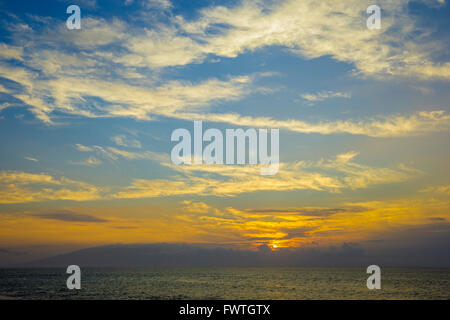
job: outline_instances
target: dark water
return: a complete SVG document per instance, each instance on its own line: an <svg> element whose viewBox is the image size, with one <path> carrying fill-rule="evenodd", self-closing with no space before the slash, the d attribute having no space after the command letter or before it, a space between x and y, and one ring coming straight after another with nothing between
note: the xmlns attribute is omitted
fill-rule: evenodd
<svg viewBox="0 0 450 320"><path fill-rule="evenodd" d="M68 290L65 283L68 276L63 269L0 269L0 299L450 299L450 269L413 269L383 268L381 279L382 288L378 290L367 290L366 281L368 276L363 268L180 268L158 269L154 268L132 269L110 269L82 268L81 290Z"/></svg>

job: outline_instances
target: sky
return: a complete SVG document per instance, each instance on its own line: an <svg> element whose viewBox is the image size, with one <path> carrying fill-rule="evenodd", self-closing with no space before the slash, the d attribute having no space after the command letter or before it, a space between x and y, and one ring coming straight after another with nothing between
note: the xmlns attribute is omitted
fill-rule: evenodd
<svg viewBox="0 0 450 320"><path fill-rule="evenodd" d="M382 259L384 252L392 258L396 252L420 255L429 250L437 252L432 264L448 266L448 259L439 260L439 252L444 256L450 251L450 144L450 108L449 3L444 0L344 0L285 0L181 1L157 0L1 1L0 6L0 235L0 267L84 248L117 244L183 243L240 250L329 250L333 248L357 247ZM177 165L171 162L171 133L181 127L193 132L194 120L202 120L204 129L279 129L280 167L276 175L261 176L259 165ZM81 30L69 30L66 25L68 5L75 4L81 8ZM369 30L367 6L375 4L381 8L381 28Z"/></svg>

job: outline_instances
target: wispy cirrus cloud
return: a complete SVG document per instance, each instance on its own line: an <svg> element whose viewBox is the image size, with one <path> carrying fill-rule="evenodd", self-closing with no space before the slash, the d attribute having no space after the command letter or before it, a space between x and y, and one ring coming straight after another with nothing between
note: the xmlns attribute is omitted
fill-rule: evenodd
<svg viewBox="0 0 450 320"><path fill-rule="evenodd" d="M421 190L420 191L420 192L433 194L438 195L450 195L450 185L439 185L437 186L429 186Z"/></svg>
<svg viewBox="0 0 450 320"><path fill-rule="evenodd" d="M86 201L99 199L103 196L101 188L82 182L62 177L56 177L45 173L37 174L18 171L0 171L0 203L5 204L59 200Z"/></svg>
<svg viewBox="0 0 450 320"><path fill-rule="evenodd" d="M444 110L437 110L433 111L421 111L408 115L395 114L384 116L371 117L364 119L311 122L295 119L279 120L268 117L260 117L242 116L238 114L223 114L205 113L201 114L185 113L180 113L176 115L179 118L187 120L192 119L215 122L222 122L242 126L265 128L277 128L300 133L337 134L344 134L363 135L373 137L391 137L414 136L421 135L432 132L443 131L448 131L450 128L450 115Z"/></svg>
<svg viewBox="0 0 450 320"><path fill-rule="evenodd" d="M92 156L82 161L69 161L69 163L77 165L95 166L102 164L102 161Z"/></svg>
<svg viewBox="0 0 450 320"><path fill-rule="evenodd" d="M111 139L116 145L123 147L127 147L138 148L138 149L142 147L140 141L135 139L131 139L127 137L124 135L118 135L111 137Z"/></svg>
<svg viewBox="0 0 450 320"><path fill-rule="evenodd" d="M115 161L121 158L128 160L152 160L160 162L169 162L169 155L150 151L146 150L140 151L129 151L109 146L104 146L106 147L96 145L92 146L87 146L79 144L74 145L79 151L84 152L89 152L98 154L106 159L111 161Z"/></svg>
<svg viewBox="0 0 450 320"><path fill-rule="evenodd" d="M186 195L196 195L226 197L231 197L244 193L267 191L313 190L331 192L339 192L345 189L362 189L381 184L401 182L422 174L419 170L400 165L395 168L382 168L372 167L356 163L352 160L358 153L351 152L338 155L335 159L312 162L301 161L294 163L281 163L278 175L270 176L263 176L259 175L260 166L198 165L177 166L167 162L160 163L184 175L178 175L173 179L157 179L153 180L141 179L134 179L131 185L112 195L115 198L147 198Z"/></svg>
<svg viewBox="0 0 450 320"><path fill-rule="evenodd" d="M406 0L394 2L386 0L377 3L384 9L383 28L377 32L371 32L364 28L364 23L367 16L365 12L369 2L354 0L348 0L337 3L331 0L326 0L318 7L313 0L302 1L290 0L278 2L264 2L247 0L230 7L212 5L200 11L198 17L193 20L187 20L179 14L166 23L158 23L158 27L138 32L132 37L124 37L125 30L132 27L116 18L108 29L104 20L87 19L86 23L91 32L77 35L59 32L70 42L76 37L83 40L78 45L102 44L104 40L110 43L119 40L125 40L123 54L110 53L116 62L131 66L144 66L155 68L201 63L209 55L234 58L241 54L269 46L283 46L305 58L315 58L329 55L337 60L354 64L359 71L367 75L403 75L427 78L449 78L449 64L433 61L431 52L441 49L443 44L426 38L430 30L421 29L415 22L414 18L408 15L405 9L410 1ZM149 7L167 10L173 6L166 0L144 2L144 7ZM425 0L425 4L432 5L438 2ZM413 32L419 35L413 38L407 36ZM104 37L97 37L95 30Z"/></svg>
<svg viewBox="0 0 450 320"><path fill-rule="evenodd" d="M86 146L85 146L81 144L76 144L75 147L80 151L85 152L89 152L94 150L93 148Z"/></svg>
<svg viewBox="0 0 450 320"><path fill-rule="evenodd" d="M305 93L300 95L300 97L304 100L306 100L309 105L313 105L314 103L323 101L329 99L337 98L341 98L350 99L351 97L351 93L349 92L327 91L319 91L321 92L311 93Z"/></svg>

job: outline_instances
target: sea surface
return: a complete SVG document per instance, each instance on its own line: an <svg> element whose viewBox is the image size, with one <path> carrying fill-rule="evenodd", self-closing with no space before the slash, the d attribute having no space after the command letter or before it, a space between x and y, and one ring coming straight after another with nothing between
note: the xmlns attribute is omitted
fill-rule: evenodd
<svg viewBox="0 0 450 320"><path fill-rule="evenodd" d="M368 290L366 286L367 275L364 268L208 268L134 268L126 269L92 268L82 268L81 290L68 290L66 286L67 275L64 268L30 269L0 269L0 299L177 299L302 299L450 299L450 269L381 268L381 290Z"/></svg>

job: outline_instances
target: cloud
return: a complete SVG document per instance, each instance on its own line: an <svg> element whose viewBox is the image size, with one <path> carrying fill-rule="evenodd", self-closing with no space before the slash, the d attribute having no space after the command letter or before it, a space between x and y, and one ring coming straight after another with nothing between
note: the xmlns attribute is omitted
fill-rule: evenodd
<svg viewBox="0 0 450 320"><path fill-rule="evenodd" d="M187 20L181 16L175 16L164 23L160 22L151 30L145 30L133 36L124 37L125 29L131 27L117 19L108 25L104 20L88 18L84 20L88 31L76 35L65 32L69 40L78 39L77 45L110 43L124 39L122 54L114 57L115 61L128 65L157 68L183 65L202 62L210 55L233 58L246 52L269 46L282 46L307 59L330 56L336 60L353 64L364 75L389 75L412 76L423 78L450 78L450 64L432 61L433 53L445 48L445 44L430 40L428 36L430 31L419 27L407 12L406 8L409 2L405 0L394 2L385 0L378 3L383 9L383 28L375 33L365 28L367 2L356 0L348 0L337 3L331 0L326 0L318 7L313 0L300 1L288 0L279 2L243 1L231 7L219 6L211 6L200 11L195 19ZM166 0L142 1L146 9L157 8L167 10L173 6ZM432 4L429 0L424 3Z"/></svg>
<svg viewBox="0 0 450 320"><path fill-rule="evenodd" d="M190 184L186 179L180 180L171 180L157 179L153 180L139 179L134 179L132 183L127 187L123 188L123 190L111 196L114 198L125 199L148 198L160 197L178 195L194 194L198 192L204 193L205 185L197 183Z"/></svg>
<svg viewBox="0 0 450 320"><path fill-rule="evenodd" d="M382 245L390 246L393 242L400 246L411 247L427 238L438 237L448 232L449 202L426 199L402 199L398 200L355 202L342 202L340 206L334 207L303 207L247 208L226 207L221 209L211 208L207 211L200 213L194 210L191 212L184 210L176 217L176 221L182 221L191 228L196 229L197 241L231 243L237 246L248 246L267 245L279 248L314 246L319 242L322 246L326 244L335 244L340 241L367 242L375 242L369 239L384 239ZM411 239L410 234L415 234L417 238Z"/></svg>
<svg viewBox="0 0 450 320"><path fill-rule="evenodd" d="M235 166L225 165L175 165L168 162L160 163L183 175L173 176L173 179L160 179L154 180L136 179L127 187L112 196L116 198L146 198L183 195L210 195L224 197L232 197L238 194L265 191L311 190L333 192L339 192L345 189L361 189L380 184L401 182L422 174L420 171L400 165L395 168L379 168L362 165L351 161L358 153L351 152L342 154L331 160L321 160L317 162L309 162L301 161L293 163L281 163L279 171L275 176L260 176L260 165Z"/></svg>
<svg viewBox="0 0 450 320"><path fill-rule="evenodd" d="M183 201L182 204L184 204L183 210L190 212L197 213L205 213L209 212L212 208L212 207L203 202L195 202L187 200Z"/></svg>
<svg viewBox="0 0 450 320"><path fill-rule="evenodd" d="M97 7L97 0L60 0L58 1L68 2L71 4L75 4L80 6L82 10L83 7L87 7L92 9Z"/></svg>
<svg viewBox="0 0 450 320"><path fill-rule="evenodd" d="M11 59L21 61L24 59L22 57L23 53L23 48L18 46L14 46L3 43L0 43L0 58L3 59L7 59L5 60Z"/></svg>
<svg viewBox="0 0 450 320"><path fill-rule="evenodd" d="M96 158L94 157L89 157L85 162L87 163L85 164L96 166L96 165L100 165L102 162Z"/></svg>
<svg viewBox="0 0 450 320"><path fill-rule="evenodd" d="M13 106L9 103L4 103L0 104L0 111L11 106ZM10 90L6 88L2 85L0 85L0 92L3 93L10 93Z"/></svg>
<svg viewBox="0 0 450 320"><path fill-rule="evenodd" d="M152 160L160 162L165 162L169 161L169 155L150 151L142 151L134 152L116 148L114 147L104 147L95 145L91 147L79 144L75 144L76 148L80 151L85 152L94 152L102 156L108 160L112 161L116 161L121 158L128 160ZM118 144L125 144L123 140L111 139ZM90 157L91 161L100 164L99 160L94 157ZM137 149L137 143L133 146ZM116 142L119 141L119 143ZM129 144L126 145L129 146Z"/></svg>
<svg viewBox="0 0 450 320"><path fill-rule="evenodd" d="M137 0L144 8L151 9L169 9L172 7L172 3L168 0ZM125 0L124 4L127 6L132 4L136 2L133 0Z"/></svg>
<svg viewBox="0 0 450 320"><path fill-rule="evenodd" d="M286 235L285 236L281 238L281 240L285 240L302 238L306 238L310 236L309 233L310 232L312 228L308 227L298 227L296 228L290 228L280 229L280 231L286 233Z"/></svg>
<svg viewBox="0 0 450 320"><path fill-rule="evenodd" d="M120 156L128 160L145 160L163 161L167 161L169 157L165 154L162 154L150 151L135 152L131 152L122 150L112 147L107 147L108 151L115 155Z"/></svg>
<svg viewBox="0 0 450 320"><path fill-rule="evenodd" d="M448 185L442 185L440 186L430 186L421 190L420 191L420 192L427 193L432 193L436 195L450 195L450 186Z"/></svg>
<svg viewBox="0 0 450 320"><path fill-rule="evenodd" d="M124 147L140 148L142 147L140 141L134 139L130 139L128 138L124 135L117 135L113 137L111 137L111 139L116 145Z"/></svg>
<svg viewBox="0 0 450 320"><path fill-rule="evenodd" d="M291 215L296 215L318 217L327 217L338 213L349 212L362 212L366 210L366 208L359 207L337 208L312 208L305 207L301 208L268 208L248 209L244 210L249 213L254 213L261 214L259 213L270 214L274 214L278 215L282 214Z"/></svg>
<svg viewBox="0 0 450 320"><path fill-rule="evenodd" d="M138 28L115 17L109 20L91 17L83 18L83 32L70 32L63 24L55 29L44 25L32 28L19 20L10 29L15 43L0 46L0 76L20 84L20 88L7 93L13 98L29 107L37 118L48 124L54 124L54 115L60 113L94 118L113 117L124 117L142 120L154 120L161 117L189 120L196 119L240 125L277 128L303 133L337 134L343 133L383 137L414 135L449 129L450 117L444 110L421 111L408 115L395 114L363 119L311 122L294 119L279 120L266 117L254 117L235 114L209 113L218 103L236 101L264 89L255 86L256 75L242 75L220 79L212 78L195 82L181 81L163 81L158 75L161 68L202 62L211 55L233 58L243 53L269 46L283 46L305 58L330 56L337 60L354 64L358 71L365 76L392 75L436 79L450 77L447 63L433 62L430 57L445 43L426 43L426 32L414 26L412 18L405 15L406 0L395 2L383 1L380 5L390 14L383 18L383 31L373 33L360 25L365 19L365 4L357 0L327 1L318 6L311 0L306 1L260 2L244 1L234 7L214 6L201 10L194 20L188 21L180 16L174 16L164 22L154 23L154 29ZM346 94L334 92L320 92L306 97L314 100ZM168 1L149 1L166 8L171 7ZM8 62L12 58L23 60L20 65ZM415 37L408 36L414 31Z"/></svg>
<svg viewBox="0 0 450 320"><path fill-rule="evenodd" d="M101 189L86 183L62 177L58 178L44 173L39 174L35 174L18 171L0 171L0 203L4 204L19 203L42 201L60 200L83 201L95 200L101 198Z"/></svg>
<svg viewBox="0 0 450 320"><path fill-rule="evenodd" d="M51 112L59 111L68 114L85 116L90 118L113 117L129 117L142 120L150 120L155 116L163 116L172 117L179 111L190 112L203 110L208 108L210 104L220 101L235 101L248 93L247 88L251 79L247 77L235 77L224 81L216 79L210 79L198 84L194 84L189 82L171 81L160 87L152 88L128 84L118 80L107 81L98 79L71 77L55 74L56 78L52 79L30 81L31 75L20 69L3 69L0 65L0 75L24 85L25 93L17 93L13 96L29 106L37 118L49 124L53 123L50 117ZM86 97L95 97L101 100L101 104L85 101ZM49 93L54 100L54 104L43 103Z"/></svg>
<svg viewBox="0 0 450 320"><path fill-rule="evenodd" d="M131 229L136 229L139 227L131 226L115 226L112 228L124 230Z"/></svg>
<svg viewBox="0 0 450 320"><path fill-rule="evenodd" d="M425 79L439 78L448 79L450 75L450 64L431 61L432 53L440 50L445 44L427 40L427 31L419 28L411 16L406 14L409 1L382 1L377 3L383 10L383 28L375 33L365 28L367 2L356 0L339 1L327 0L318 5L314 0L299 1L290 0L281 2L264 2L242 1L240 5L232 7L219 6L203 9L199 18L188 22L177 16L180 28L206 43L202 47L208 52L220 56L235 57L243 53L269 46L283 46L306 59L330 56L335 60L353 64L361 74L372 76L384 76L388 75L417 77ZM408 37L412 33L418 34L415 38Z"/></svg>
<svg viewBox="0 0 450 320"><path fill-rule="evenodd" d="M350 99L351 97L351 93L347 92L326 91L320 91L322 92L312 93L305 93L300 95L301 98L307 101L308 101L308 103L312 105L314 102L318 102L334 98L341 98Z"/></svg>
<svg viewBox="0 0 450 320"><path fill-rule="evenodd" d="M90 215L63 210L61 210L57 212L52 212L36 214L35 214L30 215L37 218L55 220L67 222L105 222L109 221L107 220Z"/></svg>
<svg viewBox="0 0 450 320"><path fill-rule="evenodd" d="M142 0L144 7L149 8L168 9L172 8L172 4L171 1L167 0Z"/></svg>
<svg viewBox="0 0 450 320"><path fill-rule="evenodd" d="M89 152L93 151L93 148L79 144L76 144L75 147L80 151L85 152Z"/></svg>
<svg viewBox="0 0 450 320"><path fill-rule="evenodd" d="M69 163L77 165L78 165L97 166L103 163L102 162L102 161L94 157L89 157L89 158L83 161L70 161Z"/></svg>
<svg viewBox="0 0 450 320"><path fill-rule="evenodd" d="M128 43L128 47L131 52L116 59L117 62L130 66L144 66L152 68L162 68L172 66L181 66L193 63L201 63L206 58L207 54L201 46L191 38L183 36L179 36L177 30L171 27L164 27L159 30L147 30L145 34L129 39Z"/></svg>
<svg viewBox="0 0 450 320"><path fill-rule="evenodd" d="M366 188L372 185L386 183L387 181L392 182L399 182L407 180L412 176L421 176L423 172L416 169L407 167L402 164L398 165L396 169L384 168L379 168L358 164L352 161L359 153L352 151L347 153L339 154L333 161L321 161L316 164L312 164L313 167L321 168L329 170L334 170L346 174L343 178L346 185L353 190L362 188ZM311 165L305 162L305 166L309 167Z"/></svg>
<svg viewBox="0 0 450 320"><path fill-rule="evenodd" d="M38 162L39 160L35 158L31 157L25 157L25 159L33 162Z"/></svg>
<svg viewBox="0 0 450 320"><path fill-rule="evenodd" d="M392 137L413 136L422 135L429 132L448 131L450 128L450 115L443 110L437 110L435 111L420 111L408 116L396 114L392 115L374 117L362 120L350 120L324 121L313 123L296 119L280 120L273 119L269 117L258 117L242 116L238 114L214 114L210 113L202 114L177 114L177 118L192 119L215 122L223 122L235 125L262 128L277 128L299 133L340 134L364 135L372 137Z"/></svg>
<svg viewBox="0 0 450 320"><path fill-rule="evenodd" d="M260 165L237 166L221 165L175 165L170 162L168 155L149 151L135 152L126 151L111 147L102 147L98 146L88 147L78 144L77 148L86 152L96 152L113 161L123 158L129 160L153 160L177 173L167 179L133 179L131 184L116 191L109 193L96 186L62 177L58 178L47 174L34 174L16 171L0 171L0 180L3 184L0 193L2 197L1 203L16 203L36 201L63 200L85 201L106 198L130 199L135 198L148 198L185 195L232 197L239 194L266 191L278 191L311 190L337 193L349 188L353 190L368 188L375 185L400 182L406 181L414 177L422 175L421 171L406 166L401 164L393 168L382 168L363 165L353 161L358 153L352 152L340 154L333 159L326 160L322 159L316 162L302 161L291 163L281 163L278 174L273 176L260 176ZM85 161L71 163L87 165L98 165L102 162L94 157L90 157ZM187 211L191 207L195 210L204 211L206 207L201 207L200 203L185 203Z"/></svg>

